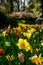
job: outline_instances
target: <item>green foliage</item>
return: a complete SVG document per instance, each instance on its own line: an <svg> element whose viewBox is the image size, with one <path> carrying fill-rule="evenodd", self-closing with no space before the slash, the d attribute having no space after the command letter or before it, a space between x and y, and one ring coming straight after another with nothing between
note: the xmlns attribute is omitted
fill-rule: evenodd
<svg viewBox="0 0 43 65"><path fill-rule="evenodd" d="M42 12L40 0L39 2L34 2L34 0L32 0L31 2L30 0L28 11L32 12L34 15L35 16L38 18L40 18L41 15L42 17Z"/></svg>
<svg viewBox="0 0 43 65"><path fill-rule="evenodd" d="M4 13L4 14L8 13L8 12L4 5L0 5L0 11Z"/></svg>
<svg viewBox="0 0 43 65"><path fill-rule="evenodd" d="M18 20L18 24L19 23L25 24L26 22L26 20Z"/></svg>

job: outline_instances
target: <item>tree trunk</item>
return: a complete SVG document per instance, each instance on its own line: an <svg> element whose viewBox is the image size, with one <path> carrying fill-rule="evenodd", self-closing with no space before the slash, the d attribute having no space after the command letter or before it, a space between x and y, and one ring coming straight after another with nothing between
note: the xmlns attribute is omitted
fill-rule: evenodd
<svg viewBox="0 0 43 65"><path fill-rule="evenodd" d="M24 1L24 12L25 10L25 0Z"/></svg>
<svg viewBox="0 0 43 65"><path fill-rule="evenodd" d="M13 10L13 0L10 0L10 12L14 11Z"/></svg>
<svg viewBox="0 0 43 65"><path fill-rule="evenodd" d="M19 4L18 2L18 11L20 11Z"/></svg>
<svg viewBox="0 0 43 65"><path fill-rule="evenodd" d="M17 8L19 12L20 10L19 5L20 7L19 0L17 0Z"/></svg>
<svg viewBox="0 0 43 65"><path fill-rule="evenodd" d="M3 0L0 1L3 2Z"/></svg>

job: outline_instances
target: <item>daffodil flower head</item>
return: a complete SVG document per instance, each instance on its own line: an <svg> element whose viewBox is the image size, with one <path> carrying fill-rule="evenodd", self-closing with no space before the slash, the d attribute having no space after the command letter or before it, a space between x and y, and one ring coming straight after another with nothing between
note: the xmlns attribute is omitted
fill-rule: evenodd
<svg viewBox="0 0 43 65"><path fill-rule="evenodd" d="M2 32L2 36L5 36L7 31L8 30L6 30Z"/></svg>
<svg viewBox="0 0 43 65"><path fill-rule="evenodd" d="M29 43L29 41L28 43L26 39L19 38L17 45L19 48L19 49L23 49L27 51L28 51L32 48L31 47Z"/></svg>
<svg viewBox="0 0 43 65"><path fill-rule="evenodd" d="M41 42L41 46L43 46L43 42Z"/></svg>

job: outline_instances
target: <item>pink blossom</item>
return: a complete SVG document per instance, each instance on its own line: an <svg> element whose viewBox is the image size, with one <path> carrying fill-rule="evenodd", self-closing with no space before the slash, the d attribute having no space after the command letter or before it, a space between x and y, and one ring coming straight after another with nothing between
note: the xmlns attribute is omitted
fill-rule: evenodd
<svg viewBox="0 0 43 65"><path fill-rule="evenodd" d="M21 63L22 62L23 64L24 60L24 55L22 54L18 54L18 57Z"/></svg>

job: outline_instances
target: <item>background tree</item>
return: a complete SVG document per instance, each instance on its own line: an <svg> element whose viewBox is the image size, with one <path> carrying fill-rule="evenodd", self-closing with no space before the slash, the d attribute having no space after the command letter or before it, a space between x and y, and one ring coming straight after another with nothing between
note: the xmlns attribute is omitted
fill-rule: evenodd
<svg viewBox="0 0 43 65"><path fill-rule="evenodd" d="M0 0L2 4L2 6L0 6L1 7L0 11L2 8L2 11L5 11L6 9L7 12L20 11L27 11L32 12L35 16L39 17L37 16L41 16L41 13L43 17L43 4L42 0ZM26 4L27 2L28 4ZM41 9L42 7L42 11ZM41 1L41 2L40 3L40 1ZM28 2L29 2L30 3L28 3ZM4 9L5 10L3 10L3 9Z"/></svg>
<svg viewBox="0 0 43 65"><path fill-rule="evenodd" d="M41 4L39 0L30 0L28 10L29 12L34 13L32 14L38 18L40 18L42 15L42 11Z"/></svg>
<svg viewBox="0 0 43 65"><path fill-rule="evenodd" d="M18 11L20 11L20 1L18 0L16 0L17 6Z"/></svg>
<svg viewBox="0 0 43 65"><path fill-rule="evenodd" d="M42 18L43 16L43 0L41 0L41 4L42 10Z"/></svg>
<svg viewBox="0 0 43 65"><path fill-rule="evenodd" d="M14 11L13 10L13 0L10 0L10 12Z"/></svg>

